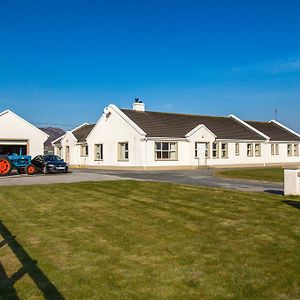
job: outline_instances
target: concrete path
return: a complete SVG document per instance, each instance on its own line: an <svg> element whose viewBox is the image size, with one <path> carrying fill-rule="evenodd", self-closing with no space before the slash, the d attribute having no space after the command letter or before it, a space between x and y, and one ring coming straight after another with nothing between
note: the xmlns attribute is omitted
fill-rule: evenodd
<svg viewBox="0 0 300 300"><path fill-rule="evenodd" d="M201 186L214 187L236 190L246 191L263 192L267 192L281 194L283 193L283 184L279 183L274 183L259 181L240 180L232 179L228 179L216 177L213 176L213 170L192 170L170 171L117 171L95 170L82 170L78 169L77 172L86 172L110 175L117 176L122 178L153 181L168 182L185 184Z"/></svg>

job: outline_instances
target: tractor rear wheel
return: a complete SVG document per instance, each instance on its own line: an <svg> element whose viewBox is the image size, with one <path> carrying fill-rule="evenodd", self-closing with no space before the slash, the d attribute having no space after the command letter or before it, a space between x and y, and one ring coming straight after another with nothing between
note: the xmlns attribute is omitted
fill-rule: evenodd
<svg viewBox="0 0 300 300"><path fill-rule="evenodd" d="M5 158L0 158L0 176L5 176L9 174L10 174L10 173L12 166L12 165L9 159Z"/></svg>
<svg viewBox="0 0 300 300"><path fill-rule="evenodd" d="M36 171L36 169L34 165L30 164L31 165L28 165L25 169L26 174L29 175L33 175Z"/></svg>

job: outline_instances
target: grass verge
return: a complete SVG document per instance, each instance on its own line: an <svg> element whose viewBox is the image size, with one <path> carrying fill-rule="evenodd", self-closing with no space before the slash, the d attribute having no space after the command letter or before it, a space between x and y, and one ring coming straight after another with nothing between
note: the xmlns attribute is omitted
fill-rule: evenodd
<svg viewBox="0 0 300 300"><path fill-rule="evenodd" d="M218 171L216 170L214 174L217 176L225 178L243 179L250 180L263 181L276 182L280 182L282 183L284 179L284 169L280 168L271 168L267 167L269 168L249 168L235 169Z"/></svg>

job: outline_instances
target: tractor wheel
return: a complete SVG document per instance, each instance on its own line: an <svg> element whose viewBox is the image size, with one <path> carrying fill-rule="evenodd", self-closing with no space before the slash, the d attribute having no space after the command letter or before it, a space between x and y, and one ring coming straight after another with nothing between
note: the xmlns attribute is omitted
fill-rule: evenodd
<svg viewBox="0 0 300 300"><path fill-rule="evenodd" d="M28 165L25 169L26 174L29 175L33 175L36 171L36 169L34 165L30 164L31 165Z"/></svg>
<svg viewBox="0 0 300 300"><path fill-rule="evenodd" d="M0 176L5 176L9 174L10 174L10 173L12 166L10 160L9 160L6 158L0 158Z"/></svg>

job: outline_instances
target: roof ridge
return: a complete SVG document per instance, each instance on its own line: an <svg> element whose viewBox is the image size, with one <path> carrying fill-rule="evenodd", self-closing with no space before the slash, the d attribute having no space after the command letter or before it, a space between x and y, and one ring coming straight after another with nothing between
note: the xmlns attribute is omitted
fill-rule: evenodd
<svg viewBox="0 0 300 300"><path fill-rule="evenodd" d="M141 113L152 113L159 114L176 115L183 116L200 117L218 118L230 119L226 116L212 116L206 115L192 114L184 113L168 112L150 111L137 111L130 109L122 108L119 110L124 111L129 111Z"/></svg>
<svg viewBox="0 0 300 300"><path fill-rule="evenodd" d="M97 124L86 124L74 130L73 132L80 130L88 126L94 126Z"/></svg>
<svg viewBox="0 0 300 300"><path fill-rule="evenodd" d="M244 122L253 122L257 123L270 124L270 122L268 121L263 121L249 120L244 120Z"/></svg>

